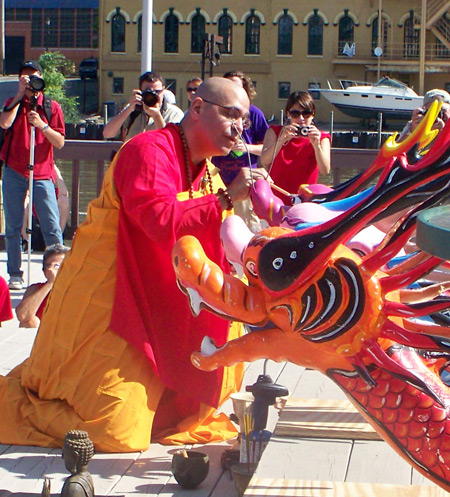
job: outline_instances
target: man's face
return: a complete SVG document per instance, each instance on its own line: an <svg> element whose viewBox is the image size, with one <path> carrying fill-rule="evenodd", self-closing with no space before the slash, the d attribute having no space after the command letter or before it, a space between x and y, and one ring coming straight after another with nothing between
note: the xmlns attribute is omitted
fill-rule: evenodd
<svg viewBox="0 0 450 497"><path fill-rule="evenodd" d="M21 76L29 76L27 77L33 76L42 77L40 72L31 68L27 68L23 69L20 75ZM29 87L28 87L25 92L28 99L36 95L36 96L40 93L34 91Z"/></svg>
<svg viewBox="0 0 450 497"><path fill-rule="evenodd" d="M201 119L203 123L204 133L204 138L208 137L210 144L217 151L212 155L227 155L231 149L239 139L243 131L243 120L248 118L249 114L249 100L244 90L233 84L233 88L226 92L219 94L207 99L202 99L201 106L202 106Z"/></svg>
<svg viewBox="0 0 450 497"><path fill-rule="evenodd" d="M63 261L65 254L54 254L47 258L45 262L43 272L47 279L48 279L49 274L50 270L57 273Z"/></svg>
<svg viewBox="0 0 450 497"><path fill-rule="evenodd" d="M162 104L164 87L161 81L156 81L152 82L144 81L141 86L141 91L143 92L146 90L151 90L155 91L158 95L158 101L155 107L160 108ZM144 104L144 108L147 107Z"/></svg>

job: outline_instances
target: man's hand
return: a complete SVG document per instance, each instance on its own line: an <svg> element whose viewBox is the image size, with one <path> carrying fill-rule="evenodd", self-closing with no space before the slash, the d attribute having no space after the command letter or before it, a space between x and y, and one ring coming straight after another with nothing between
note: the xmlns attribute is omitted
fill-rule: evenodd
<svg viewBox="0 0 450 497"><path fill-rule="evenodd" d="M268 180L269 176L267 172L264 168L252 169L246 167L241 169L238 175L232 183L228 186L227 191L232 198L233 202L241 200L245 200L249 195L251 186L252 186L254 181L258 179L263 179Z"/></svg>
<svg viewBox="0 0 450 497"><path fill-rule="evenodd" d="M44 122L36 111L29 111L28 116L28 120L31 125L39 129L43 129L46 125L47 123Z"/></svg>

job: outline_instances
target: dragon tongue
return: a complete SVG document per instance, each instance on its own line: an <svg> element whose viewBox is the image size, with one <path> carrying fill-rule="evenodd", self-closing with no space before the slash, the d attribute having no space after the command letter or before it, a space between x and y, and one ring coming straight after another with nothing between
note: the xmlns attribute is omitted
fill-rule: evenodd
<svg viewBox="0 0 450 497"><path fill-rule="evenodd" d="M201 352L202 356L208 357L211 356L217 352L221 348L218 348L212 338L205 336L202 341L201 346Z"/></svg>

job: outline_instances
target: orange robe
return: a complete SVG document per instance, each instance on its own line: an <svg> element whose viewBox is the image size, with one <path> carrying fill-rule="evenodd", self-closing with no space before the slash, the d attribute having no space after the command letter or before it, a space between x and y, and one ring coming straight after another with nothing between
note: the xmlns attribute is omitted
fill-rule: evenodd
<svg viewBox="0 0 450 497"><path fill-rule="evenodd" d="M199 404L196 410L183 417L183 398L178 411L176 393L164 386L147 355L110 329L117 274L116 262L118 222L120 205L113 179L114 162L107 171L100 196L89 205L87 221L77 230L72 249L66 256L51 293L30 357L5 377L0 377L0 442L4 444L35 445L49 447L61 446L66 432L73 429L87 430L98 452L125 452L145 450L149 445L151 437L163 443L201 443L229 439L236 435L236 430L225 414L215 415L215 409L205 404ZM224 369L219 404L226 400L232 392L240 389L243 373L243 365ZM228 339L234 338L242 333L241 325L232 325ZM156 411L161 414L157 429L151 430Z"/></svg>

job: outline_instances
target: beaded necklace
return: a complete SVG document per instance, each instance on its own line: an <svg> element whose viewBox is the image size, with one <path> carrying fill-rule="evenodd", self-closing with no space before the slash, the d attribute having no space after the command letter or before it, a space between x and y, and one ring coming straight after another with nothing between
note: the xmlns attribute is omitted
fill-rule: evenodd
<svg viewBox="0 0 450 497"><path fill-rule="evenodd" d="M182 126L178 122L177 126L180 134L180 137L183 149L185 168L189 186L189 197L190 199L194 198L194 194L192 176L190 165L189 152L188 144L184 130ZM213 193L213 187L211 175L208 166L206 166L206 178L203 178L201 183L204 192L206 188L206 181L209 185L210 193Z"/></svg>

